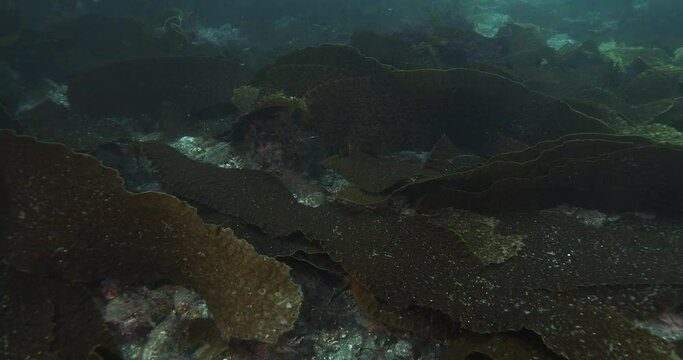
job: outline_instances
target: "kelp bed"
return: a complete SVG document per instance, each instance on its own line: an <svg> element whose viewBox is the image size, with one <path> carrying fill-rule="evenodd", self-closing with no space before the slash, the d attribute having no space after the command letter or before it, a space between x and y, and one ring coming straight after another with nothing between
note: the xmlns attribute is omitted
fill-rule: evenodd
<svg viewBox="0 0 683 360"><path fill-rule="evenodd" d="M344 282L366 318L419 339L436 339L448 347L439 354L444 359L677 359L675 344L642 326L659 319L680 317L683 300L683 167L683 148L675 128L680 119L677 90L651 85L681 69L652 67L627 80L617 95L593 88L551 89L519 67L432 69L413 69L426 59L401 59L388 66L346 45L325 45L299 50L254 73L232 60L196 56L152 57L106 65L82 73L68 88L69 109L48 101L14 119L2 110L0 135L2 296L3 358L113 359L121 356L121 334L114 334L98 313L97 285L108 278L134 285L170 284L190 288L204 300L212 321L198 325L207 341L198 343L221 350L205 352L204 358L240 356L233 352L245 345L259 356L294 358L306 335L293 329L307 318L315 293L300 289L304 282L289 266L317 268L314 278ZM251 164L237 167L222 152L217 160L168 145L181 134L201 134L217 147L227 144ZM316 178L316 191L334 197L308 207L299 200ZM322 188L322 174L333 171L347 181L343 189ZM139 135L156 118L156 139ZM163 192L129 192L158 182ZM536 90L556 94L572 91L566 102ZM269 352L258 343L284 347L289 351ZM570 56L587 56L588 48L576 48ZM512 27L509 38L526 30ZM534 77L567 75L559 71ZM131 117L114 123L111 116Z"/></svg>

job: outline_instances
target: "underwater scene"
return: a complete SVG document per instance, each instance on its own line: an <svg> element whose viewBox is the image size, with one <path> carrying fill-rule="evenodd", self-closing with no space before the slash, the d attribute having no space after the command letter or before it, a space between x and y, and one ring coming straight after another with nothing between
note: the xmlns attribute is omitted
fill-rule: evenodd
<svg viewBox="0 0 683 360"><path fill-rule="evenodd" d="M0 360L374 360L683 360L683 0L0 0Z"/></svg>

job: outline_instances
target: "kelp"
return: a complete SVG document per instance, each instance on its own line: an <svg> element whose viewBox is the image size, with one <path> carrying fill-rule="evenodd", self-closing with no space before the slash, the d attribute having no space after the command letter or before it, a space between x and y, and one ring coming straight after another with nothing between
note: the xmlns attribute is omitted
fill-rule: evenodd
<svg viewBox="0 0 683 360"><path fill-rule="evenodd" d="M157 114L163 102L170 102L187 112L193 112L223 105L229 102L233 89L244 83L248 75L239 62L235 61L206 57L156 57L124 61L100 67L83 74L70 84L68 94L69 101L74 112L96 116L115 116L124 115Z"/></svg>
<svg viewBox="0 0 683 360"><path fill-rule="evenodd" d="M513 162L522 163L532 161L540 157L550 150L554 153L554 158L560 158L564 157L573 158L578 158L586 156L598 156L606 152L637 146L655 145L655 142L647 138L636 135L608 134L600 133L580 133L576 134L568 134L556 139L544 141L540 142L521 151L498 154L488 159L487 163L490 164L496 162Z"/></svg>
<svg viewBox="0 0 683 360"><path fill-rule="evenodd" d="M554 50L548 46L538 26L528 23L510 23L499 29L496 37L502 49L503 56L501 60L507 67L512 68L527 66L537 66L544 61L551 64L554 63L556 54Z"/></svg>
<svg viewBox="0 0 683 360"><path fill-rule="evenodd" d="M293 256L298 252L302 252L308 254L321 254L323 251L319 244L314 243L308 240L300 234L294 234L287 236L270 236L262 231L259 227L246 223L242 220L236 217L227 215L216 210L203 206L198 206L198 213L205 222L218 225L224 228L229 228L241 239L245 240L254 247L257 252L264 255L275 258L280 258Z"/></svg>
<svg viewBox="0 0 683 360"><path fill-rule="evenodd" d="M366 75L396 70L396 68L382 63L374 58L365 56L354 47L340 44L322 44L324 45L315 46L297 50L276 60L275 65L300 64L315 64L344 69L352 71L354 75Z"/></svg>
<svg viewBox="0 0 683 360"><path fill-rule="evenodd" d="M619 150L642 145L655 145L653 141L643 137L635 136L603 134L570 134L556 140L544 141L520 151L498 154L479 164L473 162L471 166L465 167L444 175L426 167L434 162L428 159L424 170L420 173L423 177L396 189L391 193L386 193L369 196L367 189L360 189L364 192L348 191L340 194L347 200L357 204L377 206L389 199L392 195L396 198L407 198L418 202L425 208L429 206L440 207L436 203L430 204L429 199L443 189L445 194L450 191L471 195L472 202L454 203L447 206L475 207L479 205L476 198L500 181L507 180L523 180L545 175L552 169L571 159L580 159L601 156ZM459 159L446 154L440 154L438 150L436 155L444 158L436 164L448 164ZM449 200L445 197L441 203L446 204ZM518 204L510 204L511 207Z"/></svg>
<svg viewBox="0 0 683 360"><path fill-rule="evenodd" d="M565 100L573 106L576 105L578 110L599 118L604 118L605 121L611 124L620 132L627 132L636 126L652 122L658 122L658 117L675 108L675 99L667 98L657 99L653 101L635 105L623 99L616 94L604 88L586 88L568 95Z"/></svg>
<svg viewBox="0 0 683 360"><path fill-rule="evenodd" d="M20 37L23 29L20 12L10 3L5 4L0 4L0 49L4 47L8 47L14 44Z"/></svg>
<svg viewBox="0 0 683 360"><path fill-rule="evenodd" d="M613 128L619 130L628 128L630 124L628 118L615 110L601 103L595 101L576 98L566 98L562 99L574 109L590 116L600 119L611 126Z"/></svg>
<svg viewBox="0 0 683 360"><path fill-rule="evenodd" d="M353 32L349 41L351 45L359 49L362 53L377 59L383 63L402 69L431 68L438 68L442 66L441 61L437 47L427 41L422 41L418 39L410 39L411 35L414 37L419 37L423 34L407 34L403 35L400 33L381 33L367 29L360 29Z"/></svg>
<svg viewBox="0 0 683 360"><path fill-rule="evenodd" d="M529 175L516 176L511 173L491 179L489 170L495 172L504 168L493 165L492 170L484 167L404 187L396 191L396 195L407 196L419 202L420 208L431 209L452 206L483 210L526 210L541 209L565 203L583 207L615 212L638 211L672 214L680 213L683 209L679 200L683 195L678 184L683 178L683 174L676 164L680 163L683 152L680 148L661 146L648 146L623 149L591 158L570 158L548 163L527 162L520 165L507 164L522 171L529 171Z"/></svg>
<svg viewBox="0 0 683 360"><path fill-rule="evenodd" d="M257 86L261 86L280 90L287 94L298 97L302 97L311 89L322 84L355 76L352 70L317 64L284 64L274 66L264 69L252 83Z"/></svg>
<svg viewBox="0 0 683 360"><path fill-rule="evenodd" d="M50 100L45 100L23 113L20 118L25 132L42 140L62 143L77 151L92 152L96 150L99 145L131 137L127 122L120 119L112 118L92 118L86 115L73 114L65 107Z"/></svg>
<svg viewBox="0 0 683 360"><path fill-rule="evenodd" d="M384 63L400 67L406 66L410 59L410 54L412 50L411 44L397 37L393 37L389 35L384 35L368 29L355 30L350 39L350 44L366 54L375 58Z"/></svg>
<svg viewBox="0 0 683 360"><path fill-rule="evenodd" d="M233 95L231 99L232 102L242 114L252 112L254 106L261 94L261 89L248 85L244 85L246 86L241 86L233 90Z"/></svg>
<svg viewBox="0 0 683 360"><path fill-rule="evenodd" d="M306 95L310 116L309 126L334 148L344 149L350 146L372 154L406 150L429 150L444 133L457 145L468 147L484 154L495 152L487 144L501 134L529 144L557 138L568 133L594 132L613 133L612 129L599 120L577 112L562 102L530 90L521 84L496 75L469 69L455 69L447 71L430 70L398 71L366 77L342 80L318 86Z"/></svg>
<svg viewBox="0 0 683 360"><path fill-rule="evenodd" d="M462 211L450 210L436 217L432 222L440 226L444 226L458 235L466 245L471 252L485 265L496 264L502 263L518 254L524 246L524 242L526 235L521 234L501 235L496 229L500 222L496 218L484 216L466 211Z"/></svg>
<svg viewBox="0 0 683 360"><path fill-rule="evenodd" d="M539 335L551 350L570 359L597 357L608 359L643 356L654 359L667 359L670 351L666 344L643 330L636 329L627 317L653 315L660 297L677 299L683 289L683 274L676 264L681 255L680 241L655 233L623 229L619 230L590 227L558 211L490 214L485 217L455 209L415 216L406 216L382 210L365 210L328 204L304 211L299 204L270 201L274 205L296 218L296 228L308 238L315 241L353 277L393 309L428 308L440 311L461 324L464 329L482 333L492 333L530 329ZM270 175L216 168L212 176L206 176L209 164L181 163L181 155L168 152L166 161L185 169L176 173L162 172L162 183L172 183L177 193L229 209L227 204L241 202L277 184L265 181L235 182L245 176L257 176L267 180ZM246 188L228 201L222 201L224 192L219 190L226 184L236 184ZM251 219L267 232L273 219ZM204 174L185 184L186 173ZM481 247L487 235L495 246ZM255 217L269 214L261 212L244 214ZM281 225L269 229L281 231ZM623 346L610 346L619 341ZM656 299L648 294L659 293Z"/></svg>
<svg viewBox="0 0 683 360"><path fill-rule="evenodd" d="M12 345L4 347L0 352L5 359L24 359L28 356L37 357L50 352L51 344L54 340L54 326L52 319L54 312L54 306L42 292L41 286L26 286L31 283L24 280L35 280L30 276L20 277L24 274L17 272L9 273L10 269L4 266L0 280L0 288L3 293L2 306L4 310L0 315L0 324L2 332L1 338L3 343Z"/></svg>
<svg viewBox="0 0 683 360"><path fill-rule="evenodd" d="M216 194L215 190L221 186L212 185L212 179L220 178L222 180L215 184L223 184L228 183L230 178L244 179L247 175L253 177L249 182L242 183L239 185L250 190L246 194L262 192L270 187L272 194L281 194L272 197L279 197L284 198L291 197L278 182L271 180L256 181L257 178L270 179L270 175L260 172L241 170L222 169L206 164L202 164L190 161L181 163L183 157L169 148L164 156L169 163L178 164L180 168L187 169L191 173L206 174L209 168L215 170L214 176L198 176L196 180L182 184L181 189L194 188L199 190L195 190L197 201L206 202L209 197L202 197L201 193L210 192ZM312 235L316 238L327 238L331 236L325 226L329 224L338 223L335 227L339 229L338 233L359 227L350 223L362 224L361 219L370 218L372 214L378 217L376 223L382 223L381 219L387 215L389 220L392 216L387 214L363 212L358 213L329 205L322 206L319 211L312 209L307 213L296 210L297 207L306 208L294 202L274 203L276 205L271 208L284 210L288 208L290 212L294 211L297 215L298 223L295 230L290 227L289 232L301 231L306 235ZM467 218L462 223L472 227L474 232L491 235L495 233L492 229L502 226L492 218L480 218L481 221L472 221L472 218ZM226 198L219 196L214 196L219 204L239 203L236 198L246 193L236 194L232 201L222 201ZM185 170L178 173L167 173L163 175L162 182L166 182L180 175L185 175ZM260 226L268 233L274 230L277 234L280 227L268 228L269 223L261 224L255 221L255 225ZM242 217L251 216L255 218L269 215L247 214L238 214L234 216ZM485 231L477 230L477 223L485 224ZM461 232L460 236L465 236L474 241L473 236ZM443 221L436 221L435 225L443 227ZM410 218L401 220L407 223L414 223ZM525 230L511 235L524 234ZM155 156L160 157L161 152L156 152ZM159 164L159 160L153 160L155 164ZM160 148L165 145L154 144ZM326 216L330 219L328 220L321 219ZM413 224L418 228L423 225ZM452 222L458 218L450 218ZM334 236L341 236L335 232ZM456 228L463 228L458 226L452 226ZM648 147L635 149L647 149ZM359 241L363 237L359 235ZM153 145L149 143L144 146Z"/></svg>
<svg viewBox="0 0 683 360"><path fill-rule="evenodd" d="M517 335L519 334L482 334L466 333L449 342L448 346L444 351L443 360L467 360L478 359L477 355L486 357L484 359L500 360L515 359L544 360L561 360L563 358L549 351L540 340L530 341L529 334Z"/></svg>
<svg viewBox="0 0 683 360"><path fill-rule="evenodd" d="M301 49L281 57L271 66L264 68L254 77L252 84L256 86L277 89L291 96L302 97L309 90L321 84L337 80L353 77L364 76L396 70L392 67L381 63L375 59L367 57L354 48L344 45L325 44L318 46Z"/></svg>
<svg viewBox="0 0 683 360"><path fill-rule="evenodd" d="M657 143L674 147L683 147L683 132L682 132L671 126L664 124L654 122L649 124L644 124L636 126L628 130L628 132L651 139Z"/></svg>
<svg viewBox="0 0 683 360"><path fill-rule="evenodd" d="M458 324L441 312L426 308L411 307L407 308L402 308L394 306L376 297L371 291L358 281L352 278L347 279L349 289L357 304L363 313L368 317L396 329L413 333L420 337L433 338L444 340L452 338L458 333L459 329Z"/></svg>
<svg viewBox="0 0 683 360"><path fill-rule="evenodd" d="M348 156L336 155L325 159L323 163L328 168L338 173L350 182L365 191L376 193L380 193L392 187L401 181L417 175L421 172L422 164L418 159L401 159L379 158L372 157L356 151L351 151Z"/></svg>
<svg viewBox="0 0 683 360"><path fill-rule="evenodd" d="M9 200L9 211L3 212L1 220L7 234L0 244L0 252L5 262L17 269L40 275L49 275L67 280L87 282L106 277L119 279L126 282L138 282L168 280L192 288L203 296L223 336L274 342L282 332L291 329L297 316L302 295L300 289L289 277L289 268L272 259L257 254L251 246L235 237L230 230L206 224L198 217L195 209L171 196L159 193L132 194L125 191L116 171L103 167L94 158L72 152L62 145L35 142L32 138L17 136L3 130L0 134L0 163Z"/></svg>
<svg viewBox="0 0 683 360"><path fill-rule="evenodd" d="M353 276L357 276L377 295L398 306L411 304L438 309L460 321L464 328L479 332L495 332L528 328L540 334L552 350L568 357L581 359L597 353L602 358L613 358L645 352L656 358L666 358L658 351L663 344L645 332L635 330L627 320L616 315L602 303L599 286L607 284L657 283L682 282L680 271L674 270L677 256L665 254L682 250L675 243L660 237L655 243L650 235L630 234L628 239L613 235L611 231L594 231L558 212L507 215L498 218L500 235L525 235L524 246L518 254L495 266L484 266L478 258L471 255L452 232L451 238L424 224L418 219L398 221L375 215L374 220L381 225L369 226L360 221L345 229L344 235L323 243L323 247L342 263ZM596 286L588 297L594 302L582 305L585 294L574 296L571 289ZM610 349L602 344L615 340L631 344L618 349ZM635 307L642 298L632 298L630 304ZM573 328L584 328L586 332L568 332ZM644 246L654 252L649 255L642 253ZM605 253L601 255L592 254L596 249ZM379 232L382 223L389 223ZM611 323L611 327L603 328L605 323ZM362 254L353 249L362 248Z"/></svg>
<svg viewBox="0 0 683 360"><path fill-rule="evenodd" d="M636 107L626 101L614 92L612 90L602 87L585 87L564 95L565 98L599 104L615 111L620 115L626 117L630 123L638 123L647 122L649 119L647 114L642 114L636 110Z"/></svg>
<svg viewBox="0 0 683 360"><path fill-rule="evenodd" d="M0 129L17 129L19 128L19 124L15 121L2 104L0 104Z"/></svg>
<svg viewBox="0 0 683 360"><path fill-rule="evenodd" d="M478 237L488 237L488 253L504 256L508 266L516 270L514 274L503 274L504 267L490 267L490 274L495 274L499 281L507 276L515 278L507 280L511 286L519 288L542 289L553 291L566 291L584 286L623 285L681 284L683 272L674 265L678 254L683 248L675 242L676 237L667 237L640 231L591 227L558 211L551 210L529 213L498 214L492 217L486 217L460 210L449 209L431 215L429 221L449 229L469 247L485 242ZM511 253L505 242L500 241L505 238L519 239L523 243ZM484 265L488 265L475 249L474 253ZM591 239L591 244L577 244L582 239ZM551 228L558 229L558 234L548 235ZM483 221L486 225L487 231L481 231ZM599 263L602 258L609 266ZM620 246L625 249L616 251Z"/></svg>
<svg viewBox="0 0 683 360"><path fill-rule="evenodd" d="M242 114L249 114L273 108L280 108L287 109L290 113L306 111L306 104L300 99L294 96L290 96L281 91L274 91L270 89L263 89L250 86L242 86L234 90L232 100L233 104L239 109Z"/></svg>
<svg viewBox="0 0 683 360"><path fill-rule="evenodd" d="M299 232L299 220L307 215L308 208L297 203L291 194L274 175L255 170L224 169L190 160L169 146L158 142L141 143L141 148L159 174L162 184L168 190L178 195L195 201L227 215L237 218L246 223L257 226L271 236L286 236Z"/></svg>
<svg viewBox="0 0 683 360"><path fill-rule="evenodd" d="M0 286L3 296L0 301L3 310L0 314L1 339L5 345L0 352L4 359L49 358L64 359L86 359L89 355L94 354L101 348L112 355L118 353L118 346L107 328L91 295L83 285L45 278L17 271L3 264L0 268Z"/></svg>
<svg viewBox="0 0 683 360"><path fill-rule="evenodd" d="M558 73L570 81L575 89L580 89L592 86L608 86L620 82L626 75L620 71L615 65L601 54L598 43L592 40L588 40L581 43L567 44L558 50L557 66L552 70L556 73ZM565 84L559 84L559 87L563 87L567 88Z"/></svg>
<svg viewBox="0 0 683 360"><path fill-rule="evenodd" d="M367 193L382 193L402 182L406 188L419 188L421 183L434 184L439 183L440 179L462 179L463 182L454 181L462 186L466 187L468 191L487 188L500 177L531 177L535 174L542 174L547 171L547 167L558 159L567 158L582 158L600 155L639 144L646 145L656 144L652 140L639 136L603 134L570 134L555 140L544 141L520 151L498 154L486 160L474 155L460 155L458 150L446 136L442 136L423 163L416 159L404 159L393 157L375 158L351 149L347 156L339 155L332 156L324 161L325 166L339 173L357 189ZM405 185L406 182L418 182L413 185ZM378 200L385 198L380 196Z"/></svg>
<svg viewBox="0 0 683 360"><path fill-rule="evenodd" d="M17 70L22 73L30 71L37 78L45 77L52 79L71 79L83 73L115 62L159 56L202 56L218 58L236 58L234 50L211 44L195 42L175 32L171 32L173 37L151 32L148 23L139 17L119 16L110 12L98 11L73 14L48 21L22 36L12 49L12 57L15 62ZM160 23L156 21L153 26L162 25L163 18Z"/></svg>
<svg viewBox="0 0 683 360"><path fill-rule="evenodd" d="M147 38L143 24L135 20L90 14L41 23L40 29L33 28L29 31L17 32L8 37L3 36L0 28L0 47L4 52L3 57L12 63L12 67L21 73L30 72L35 79L48 78L55 80L73 77L83 71L111 62L139 56L152 55L151 47L152 43ZM19 14L15 11L2 11L0 15L3 26L20 26L27 14ZM2 45L13 45L5 50ZM4 18L8 15L12 15L10 19Z"/></svg>
<svg viewBox="0 0 683 360"><path fill-rule="evenodd" d="M485 160L478 156L470 154L462 154L460 150L454 145L446 135L443 135L434 146L425 160L423 166L423 171L428 174L436 173L445 174L455 172L463 169L473 167Z"/></svg>
<svg viewBox="0 0 683 360"><path fill-rule="evenodd" d="M291 259L308 264L309 265L320 270L325 271L337 275L343 275L345 272L341 265L330 258L329 255L322 251L311 253L302 250L299 250L287 256L278 256L278 259L284 260L285 259Z"/></svg>
<svg viewBox="0 0 683 360"><path fill-rule="evenodd" d="M343 188L335 194L336 201L356 206L382 206L388 198L388 194L384 193L372 193L352 185Z"/></svg>
<svg viewBox="0 0 683 360"><path fill-rule="evenodd" d="M683 153L680 147L659 144L645 137L635 136L600 134L575 134L566 136L554 141L545 141L520 152L502 154L492 157L485 163L475 167L443 176L434 177L408 184L393 191L393 197L408 199L415 205L426 210L447 207L458 207L482 210L530 210L551 207L564 203L610 211L652 211L673 214L681 211L681 207L676 200L679 190L676 184L682 175L676 165ZM368 199L380 202L387 200L382 198ZM369 205L374 203L363 202L358 197L358 203Z"/></svg>
<svg viewBox="0 0 683 360"><path fill-rule="evenodd" d="M578 79L570 77L566 74L559 73L546 68L541 68L534 66L525 66L508 70L509 75L503 75L509 78L522 83L531 89L542 93L561 98L567 94L576 91L583 86Z"/></svg>
<svg viewBox="0 0 683 360"><path fill-rule="evenodd" d="M381 195L400 185L426 178L431 178L473 167L485 160L479 156L468 154L462 154L444 134L437 142L424 160L415 155L409 156L398 154L389 156L375 157L350 148L346 154L340 155L334 155L324 160L323 165L341 175L352 184L351 188L342 189L337 195L350 200L355 196L368 197L366 200L354 202L361 204L371 200L370 196L380 196L376 199L385 198Z"/></svg>
<svg viewBox="0 0 683 360"><path fill-rule="evenodd" d="M635 104L642 104L665 98L671 98L683 95L680 84L683 73L683 68L674 66L660 66L644 71L631 79L622 86L621 93L625 100Z"/></svg>
<svg viewBox="0 0 683 360"><path fill-rule="evenodd" d="M143 22L130 18L89 13L52 23L32 37L26 36L26 41L18 44L21 48L18 55L24 58L27 64L31 64L38 68L51 70L55 72L42 75L51 78L55 75L69 79L82 73L115 62L138 58L167 55L160 43L150 38Z"/></svg>
<svg viewBox="0 0 683 360"><path fill-rule="evenodd" d="M615 43L605 43L600 51L601 55L613 63L616 68L622 72L630 72L634 75L639 74L632 72L634 63L640 62L644 63L647 69L654 67L669 65L671 64L671 57L667 52L659 48L631 47Z"/></svg>
<svg viewBox="0 0 683 360"><path fill-rule="evenodd" d="M679 131L683 131L683 97L679 97L671 100L670 106L666 107L664 111L660 112L655 118L654 121L660 123L671 126Z"/></svg>

